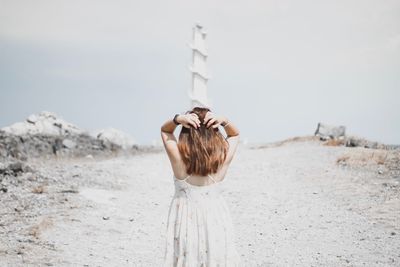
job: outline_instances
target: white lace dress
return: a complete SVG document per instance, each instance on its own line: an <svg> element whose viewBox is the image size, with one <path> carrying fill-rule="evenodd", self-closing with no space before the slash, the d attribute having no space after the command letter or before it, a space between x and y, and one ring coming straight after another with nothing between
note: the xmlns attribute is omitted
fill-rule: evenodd
<svg viewBox="0 0 400 267"><path fill-rule="evenodd" d="M192 185L186 181L189 176L184 179L178 179L174 176L175 189L175 193L170 205L166 229L166 237L163 266L168 267L220 267L224 266L229 267L241 266L239 255L235 247L235 232L228 205L221 194L224 191L223 186L224 180L217 182L209 175L214 182L213 184L202 186Z"/></svg>

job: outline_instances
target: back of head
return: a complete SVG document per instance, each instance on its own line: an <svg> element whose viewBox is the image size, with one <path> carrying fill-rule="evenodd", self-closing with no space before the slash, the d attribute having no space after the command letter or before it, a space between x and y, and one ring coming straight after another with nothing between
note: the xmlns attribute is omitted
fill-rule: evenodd
<svg viewBox="0 0 400 267"><path fill-rule="evenodd" d="M196 113L201 123L199 128L189 127L191 128L182 127L179 137L178 147L184 163L186 167L186 172L190 175L194 174L196 175L205 176L211 173L216 173L225 160L227 153L229 144L221 133L218 128L208 127L207 129L204 123L205 114L211 109L200 107L196 107L187 113Z"/></svg>

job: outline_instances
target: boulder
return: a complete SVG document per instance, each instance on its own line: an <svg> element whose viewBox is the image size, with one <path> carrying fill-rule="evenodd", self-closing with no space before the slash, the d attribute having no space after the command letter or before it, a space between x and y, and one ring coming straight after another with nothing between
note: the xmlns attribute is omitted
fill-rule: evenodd
<svg viewBox="0 0 400 267"><path fill-rule="evenodd" d="M124 149L129 149L135 146L136 142L134 138L130 135L122 131L110 127L110 128L103 129L99 131L94 133L97 139L102 140L105 144L110 143L119 146Z"/></svg>
<svg viewBox="0 0 400 267"><path fill-rule="evenodd" d="M23 162L19 161L15 161L13 162L8 162L7 164L5 163L0 164L0 175L11 175L16 176L21 173L26 172L32 172L34 171L30 166Z"/></svg>
<svg viewBox="0 0 400 267"><path fill-rule="evenodd" d="M11 134L18 135L24 135L31 134L29 135L37 134L58 135L73 134L77 134L84 133L85 131L70 123L65 121L54 113L46 111L43 111L38 114L32 114L24 121L15 123L9 126L3 127L1 130Z"/></svg>
<svg viewBox="0 0 400 267"><path fill-rule="evenodd" d="M335 126L322 123L318 123L318 125L314 135L320 137L321 140L338 139L342 139L345 137L345 133L346 127L344 126Z"/></svg>
<svg viewBox="0 0 400 267"><path fill-rule="evenodd" d="M73 141L69 139L64 139L62 142L63 146L66 148L71 149L76 147L76 143Z"/></svg>
<svg viewBox="0 0 400 267"><path fill-rule="evenodd" d="M354 136L350 136L346 138L346 140L345 145L348 147L359 147L375 149L390 149L393 148L389 145L387 145L374 141L367 140L367 139Z"/></svg>
<svg viewBox="0 0 400 267"><path fill-rule="evenodd" d="M15 159L25 161L30 158L55 156L60 157L83 157L87 155L94 157L98 155L114 155L126 153L135 153L140 149L133 137L123 132L113 128L104 129L92 134L85 130L82 130L74 125L65 121L52 112L44 111L38 114L32 114L24 121L0 129L0 161L7 159Z"/></svg>

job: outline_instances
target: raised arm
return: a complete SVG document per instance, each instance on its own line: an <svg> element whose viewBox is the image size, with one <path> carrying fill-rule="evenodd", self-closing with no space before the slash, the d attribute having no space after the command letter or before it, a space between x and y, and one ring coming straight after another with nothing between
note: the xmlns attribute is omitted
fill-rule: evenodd
<svg viewBox="0 0 400 267"><path fill-rule="evenodd" d="M239 134L240 134L239 130L229 119L224 116L217 116L212 113L213 112L208 112L206 116L205 120L207 127L218 127L220 124L223 128L227 135L226 140L229 144L229 148L225 162L226 165L229 165L232 160L239 142Z"/></svg>
<svg viewBox="0 0 400 267"><path fill-rule="evenodd" d="M224 117L223 120L222 125L227 136L226 139L229 144L229 148L225 162L225 164L230 164L233 158L240 140L240 134L239 130L233 123L233 122Z"/></svg>
<svg viewBox="0 0 400 267"><path fill-rule="evenodd" d="M178 124L182 124L182 127L190 127L189 125L197 128L201 124L196 114L179 114L176 118L177 125L172 119L167 120L161 127L161 137L165 148L173 168L174 168L174 164L180 160L180 154L178 149L176 137L173 133L176 128Z"/></svg>
<svg viewBox="0 0 400 267"><path fill-rule="evenodd" d="M229 120L225 117L222 117L221 127L222 125L227 135L227 138L236 137L234 136L239 136L240 133L238 128Z"/></svg>

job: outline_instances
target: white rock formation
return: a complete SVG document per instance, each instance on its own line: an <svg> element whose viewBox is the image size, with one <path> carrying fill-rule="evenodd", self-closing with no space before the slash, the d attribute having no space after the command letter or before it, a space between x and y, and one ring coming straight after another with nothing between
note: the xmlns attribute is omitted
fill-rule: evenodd
<svg viewBox="0 0 400 267"><path fill-rule="evenodd" d="M345 137L346 127L342 125L336 126L319 122L317 128L315 132L315 136L319 136L322 140L334 139L338 139L342 138L343 139Z"/></svg>
<svg viewBox="0 0 400 267"><path fill-rule="evenodd" d="M103 129L99 131L91 133L97 138L106 141L111 142L120 146L125 149L127 148L131 148L132 146L137 144L134 138L130 135L124 132L114 128L109 128Z"/></svg>
<svg viewBox="0 0 400 267"><path fill-rule="evenodd" d="M71 149L76 147L76 143L73 141L68 139L64 139L62 142L63 146L67 148Z"/></svg>
<svg viewBox="0 0 400 267"><path fill-rule="evenodd" d="M73 134L77 134L84 133L85 131L70 123L65 121L54 113L47 111L43 111L38 114L31 114L25 121L12 124L12 125L1 128L4 131L15 135L38 134L58 135Z"/></svg>

